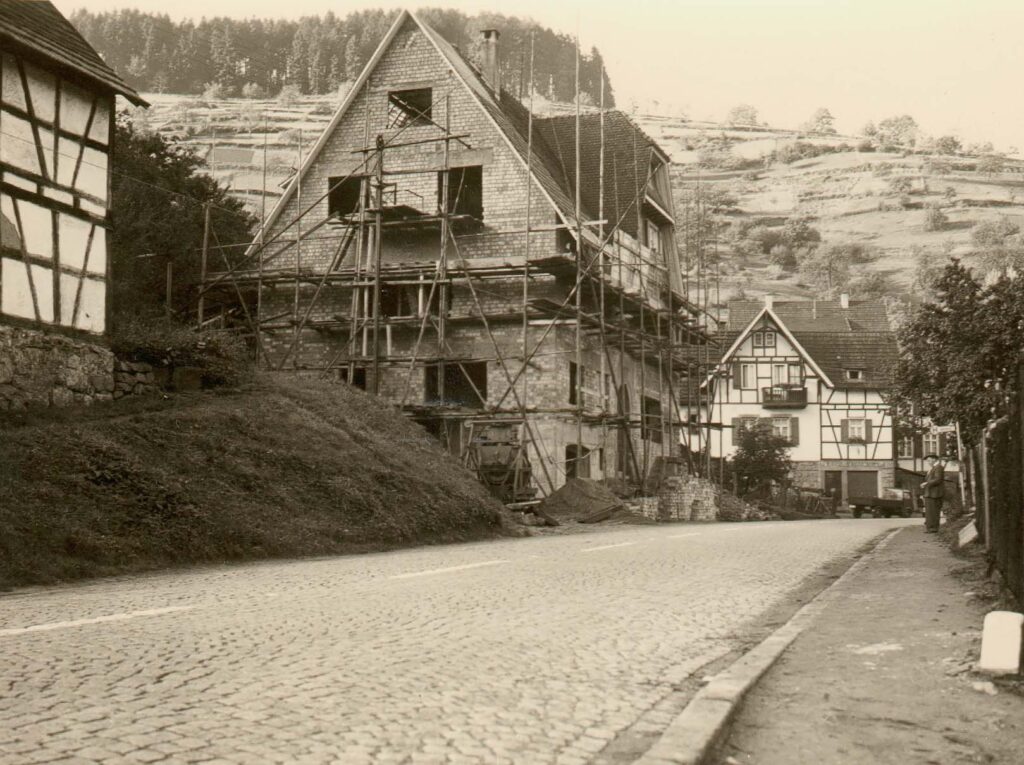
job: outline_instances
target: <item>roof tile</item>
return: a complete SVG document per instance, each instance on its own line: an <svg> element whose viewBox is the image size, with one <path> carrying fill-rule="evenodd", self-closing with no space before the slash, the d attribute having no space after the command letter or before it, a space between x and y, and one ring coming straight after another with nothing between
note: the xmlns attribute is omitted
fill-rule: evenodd
<svg viewBox="0 0 1024 765"><path fill-rule="evenodd" d="M72 70L91 81L127 98L135 104L146 105L145 101L111 69L65 17L47 0L0 0L0 41L18 48L26 49L58 65Z"/></svg>

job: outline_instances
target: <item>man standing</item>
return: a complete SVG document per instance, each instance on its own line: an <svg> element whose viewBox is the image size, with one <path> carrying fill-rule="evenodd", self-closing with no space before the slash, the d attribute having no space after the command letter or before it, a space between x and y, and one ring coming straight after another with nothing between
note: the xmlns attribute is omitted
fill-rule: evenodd
<svg viewBox="0 0 1024 765"><path fill-rule="evenodd" d="M939 529L941 512L945 489L944 484L944 467L943 460L935 454L928 454L925 459L930 466L924 482L919 486L924 490L925 508L925 533L936 533Z"/></svg>

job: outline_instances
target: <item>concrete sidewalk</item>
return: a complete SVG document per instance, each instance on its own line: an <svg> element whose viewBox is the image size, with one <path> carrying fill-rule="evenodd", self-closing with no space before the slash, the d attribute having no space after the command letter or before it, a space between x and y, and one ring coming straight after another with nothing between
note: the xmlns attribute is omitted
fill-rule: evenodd
<svg viewBox="0 0 1024 765"><path fill-rule="evenodd" d="M1024 695L1019 682L978 685L988 680L969 671L979 652L982 620L987 608L970 594L975 585L961 581L952 572L967 569L936 537L915 526L899 532L862 571L837 585L837 596L747 695L716 761L760 765L862 765L922 763L1001 763L1024 764Z"/></svg>

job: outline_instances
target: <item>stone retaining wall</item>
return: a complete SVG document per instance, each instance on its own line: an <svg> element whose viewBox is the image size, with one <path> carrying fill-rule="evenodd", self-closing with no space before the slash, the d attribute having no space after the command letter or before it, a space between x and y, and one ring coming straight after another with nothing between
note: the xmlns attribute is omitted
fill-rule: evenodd
<svg viewBox="0 0 1024 765"><path fill-rule="evenodd" d="M109 349L101 345L55 333L0 324L0 410L17 410L35 406L64 406L110 400L128 395L148 394L159 390L151 365L119 361Z"/></svg>

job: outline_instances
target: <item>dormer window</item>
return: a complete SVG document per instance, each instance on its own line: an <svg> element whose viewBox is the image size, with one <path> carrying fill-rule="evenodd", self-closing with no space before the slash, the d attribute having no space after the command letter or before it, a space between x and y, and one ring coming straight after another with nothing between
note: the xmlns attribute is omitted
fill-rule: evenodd
<svg viewBox="0 0 1024 765"><path fill-rule="evenodd" d="M388 128L401 128L411 124L432 124L432 88L420 88L407 90L391 91L388 95Z"/></svg>
<svg viewBox="0 0 1024 765"><path fill-rule="evenodd" d="M864 379L864 371L861 369L846 369L846 379L850 381L860 381Z"/></svg>

